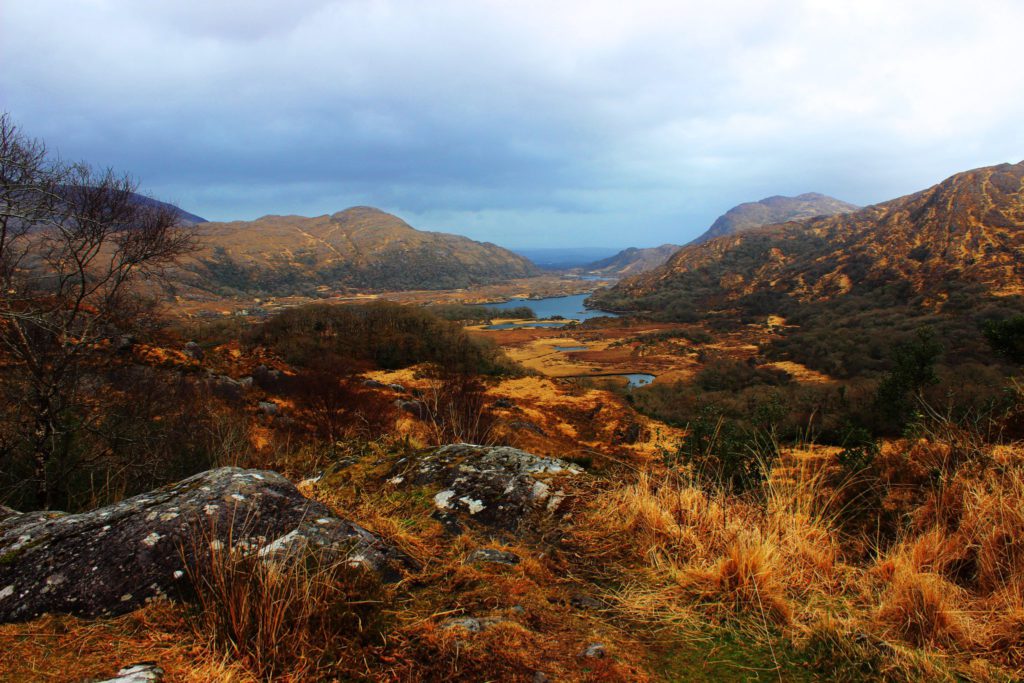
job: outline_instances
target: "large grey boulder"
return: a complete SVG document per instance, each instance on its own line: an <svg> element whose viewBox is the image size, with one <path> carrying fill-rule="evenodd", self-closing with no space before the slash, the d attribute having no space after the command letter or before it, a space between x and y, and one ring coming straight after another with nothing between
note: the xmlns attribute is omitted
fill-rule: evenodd
<svg viewBox="0 0 1024 683"><path fill-rule="evenodd" d="M19 513L0 507L0 622L27 620L49 611L90 616L125 613L156 597L181 595L188 581L188 566L197 566L210 556L211 548L233 548L255 553L269 561L286 561L316 551L390 578L399 555L371 532L333 515L328 508L303 496L291 482L276 472L223 468L198 474L176 484L80 515L51 512Z"/></svg>
<svg viewBox="0 0 1024 683"><path fill-rule="evenodd" d="M458 531L466 522L508 531L518 531L527 517L538 511L556 512L564 499L566 479L582 473L582 469L559 459L538 456L513 447L452 444L422 454L396 468L390 481L396 485L410 484L428 486L437 490L433 497L437 517L453 531Z"/></svg>

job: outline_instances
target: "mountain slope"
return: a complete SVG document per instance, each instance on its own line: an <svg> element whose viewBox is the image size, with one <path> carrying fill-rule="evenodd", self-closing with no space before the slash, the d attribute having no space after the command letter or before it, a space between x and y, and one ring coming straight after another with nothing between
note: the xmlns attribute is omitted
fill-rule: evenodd
<svg viewBox="0 0 1024 683"><path fill-rule="evenodd" d="M754 202L743 203L734 207L718 218L707 231L691 242L691 244L700 244L716 238L745 231L765 225L851 212L860 208L855 205L818 193L805 193L795 197L773 196Z"/></svg>
<svg viewBox="0 0 1024 683"><path fill-rule="evenodd" d="M185 224L195 224L206 223L207 220L194 214L188 212L175 205L160 201L144 195L133 193L133 199L138 205L170 209L176 214L181 222Z"/></svg>
<svg viewBox="0 0 1024 683"><path fill-rule="evenodd" d="M807 193L795 197L773 196L759 201L740 204L719 217L706 232L689 244L700 244L719 237L747 231L765 225L856 211L857 206L817 193ZM658 247L646 248L628 248L611 257L586 265L585 270L590 273L610 276L627 277L652 270L663 264L680 249L679 245L665 244Z"/></svg>
<svg viewBox="0 0 1024 683"><path fill-rule="evenodd" d="M538 269L526 259L500 247L456 235L416 230L395 216L371 207L354 207L334 214L310 218L298 216L267 216L250 222L206 223L199 226L203 250L188 268L203 288L220 294L238 292L277 294L311 294L317 291L369 291L458 288L535 275Z"/></svg>
<svg viewBox="0 0 1024 683"><path fill-rule="evenodd" d="M658 247L642 248L630 247L608 258L593 262L584 267L587 272L593 274L624 277L648 271L662 265L679 249L681 245L669 244L664 244Z"/></svg>
<svg viewBox="0 0 1024 683"><path fill-rule="evenodd" d="M839 378L885 369L892 345L924 326L938 331L950 357L961 363L992 356L978 330L983 321L1024 313L1024 161L960 173L927 190L847 214L764 227L683 248L662 267L596 293L589 303L603 309L639 311L663 319L694 320L712 315L726 324L764 321L768 315L782 316L789 324L767 350L769 355L798 361Z"/></svg>

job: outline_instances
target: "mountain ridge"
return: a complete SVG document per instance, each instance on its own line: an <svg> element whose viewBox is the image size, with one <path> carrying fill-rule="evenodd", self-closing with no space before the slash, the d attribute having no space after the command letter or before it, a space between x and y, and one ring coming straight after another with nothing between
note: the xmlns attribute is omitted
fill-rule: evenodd
<svg viewBox="0 0 1024 683"><path fill-rule="evenodd" d="M818 300L856 290L869 290L898 281L906 283L916 293L938 293L951 277L988 286L992 292L1016 292L1024 283L1024 162L979 168L956 174L927 189L852 212L794 222L777 223L682 248L662 267L618 284L615 289L626 298L641 298L668 287L697 287L718 306L757 292L772 292L807 300Z"/></svg>
<svg viewBox="0 0 1024 683"><path fill-rule="evenodd" d="M219 294L264 292L276 295L307 294L326 291L375 291L421 289L453 289L535 275L539 270L528 260L500 246L449 233L417 230L400 218L374 207L358 206L315 217L267 215L252 221L205 223L199 226L201 251L188 267L200 286Z"/></svg>
<svg viewBox="0 0 1024 683"><path fill-rule="evenodd" d="M756 228L760 226L842 213L848 213L862 207L816 192L809 192L791 197L780 195L774 195L760 200L742 203L732 208L717 218L707 230L688 244L700 244L719 237Z"/></svg>

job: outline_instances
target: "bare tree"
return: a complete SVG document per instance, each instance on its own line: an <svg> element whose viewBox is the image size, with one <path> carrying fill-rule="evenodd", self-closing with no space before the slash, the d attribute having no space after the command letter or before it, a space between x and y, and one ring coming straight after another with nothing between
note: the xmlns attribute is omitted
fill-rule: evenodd
<svg viewBox="0 0 1024 683"><path fill-rule="evenodd" d="M43 144L25 137L5 114L0 120L0 352L5 367L4 387L10 399L16 399L14 436L6 441L7 452L29 461L37 505L48 508L53 498L55 468L75 431L83 427L82 395L84 381L109 352L110 344L139 325L147 305L137 286L140 279L154 275L194 246L194 233L180 225L173 208L139 201L133 179L110 172L97 172L82 164L69 165L50 158Z"/></svg>

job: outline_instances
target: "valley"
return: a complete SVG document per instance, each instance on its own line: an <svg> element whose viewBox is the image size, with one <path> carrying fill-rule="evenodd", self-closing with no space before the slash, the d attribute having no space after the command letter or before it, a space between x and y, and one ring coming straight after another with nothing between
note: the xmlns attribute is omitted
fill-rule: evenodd
<svg viewBox="0 0 1024 683"><path fill-rule="evenodd" d="M626 250L600 267L545 270L496 245L415 229L394 216L365 206L315 218L273 216L247 223L182 223L177 207L132 200L120 209L141 221L180 228L198 243L156 241L155 255L180 250L165 279L121 276L133 294L88 289L93 270L46 296L26 273L80 260L30 258L39 243L65 249L44 229L15 236L31 268L13 269L0 315L0 388L8 399L0 410L0 672L14 681L98 680L133 662L156 661L169 680L596 681L750 680L752 670L783 680L1012 680L1024 671L1019 640L1024 522L1024 396L1019 385L1024 164L969 171L915 195L860 209L817 194L741 204L715 223L724 234L677 248ZM67 189L68 202L104 199L101 189ZM123 254L134 243L112 240L94 253Z"/></svg>

